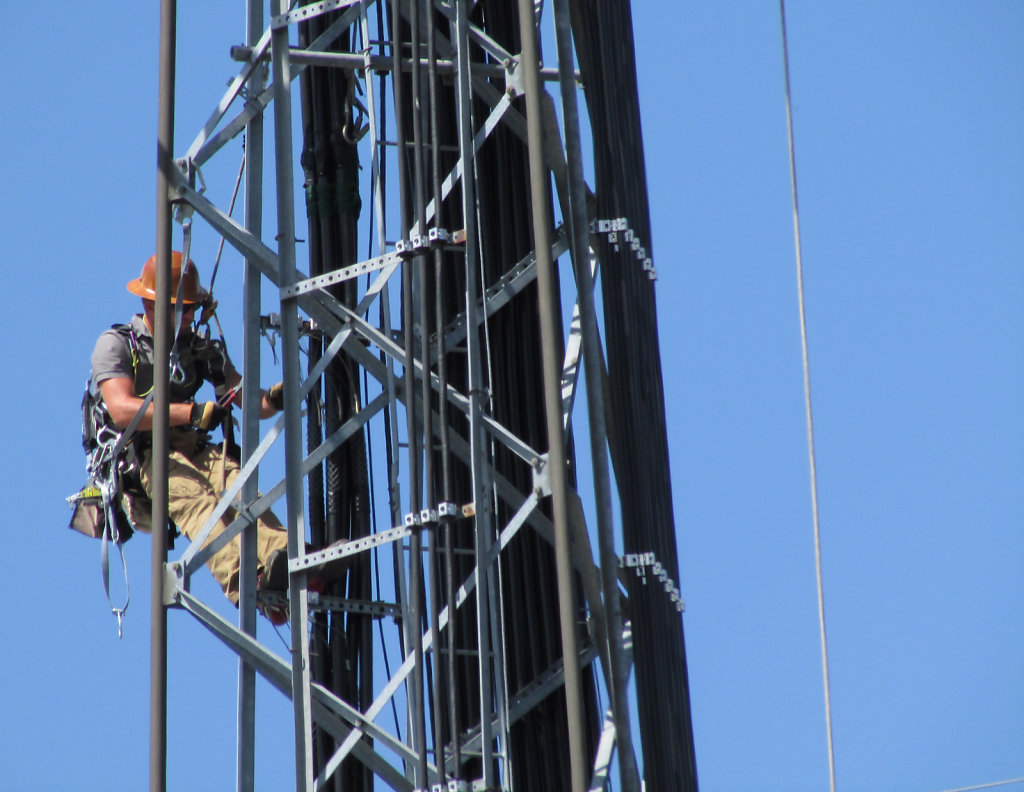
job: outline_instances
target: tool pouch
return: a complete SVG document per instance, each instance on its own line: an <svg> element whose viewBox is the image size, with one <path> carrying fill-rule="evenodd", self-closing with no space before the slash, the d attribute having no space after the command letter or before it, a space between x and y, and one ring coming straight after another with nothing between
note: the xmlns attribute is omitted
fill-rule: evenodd
<svg viewBox="0 0 1024 792"><path fill-rule="evenodd" d="M67 498L67 501L72 508L72 514L69 527L91 538L101 539L106 529L106 515L101 490L90 480L79 492ZM118 498L112 507L117 531L116 535L123 542L130 538L134 532L122 509Z"/></svg>

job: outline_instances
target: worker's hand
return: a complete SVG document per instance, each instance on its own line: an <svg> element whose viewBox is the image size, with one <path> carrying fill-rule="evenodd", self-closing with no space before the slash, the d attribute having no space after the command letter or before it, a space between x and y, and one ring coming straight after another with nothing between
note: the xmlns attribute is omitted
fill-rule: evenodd
<svg viewBox="0 0 1024 792"><path fill-rule="evenodd" d="M268 404L272 406L275 410L279 411L283 410L284 405L283 386L283 382L279 382L274 385L268 390L266 398Z"/></svg>
<svg viewBox="0 0 1024 792"><path fill-rule="evenodd" d="M226 374L228 367L228 360L224 340L207 338L202 330L193 336L192 349L201 365L200 370L201 376L216 387L223 386L226 382Z"/></svg>
<svg viewBox="0 0 1024 792"><path fill-rule="evenodd" d="M201 430L207 430L220 424L227 417L229 409L213 401L199 402L192 405L190 413L190 424L194 427Z"/></svg>
<svg viewBox="0 0 1024 792"><path fill-rule="evenodd" d="M202 325L208 323L215 313L218 303L210 297L209 297L201 303L201 313L197 325Z"/></svg>

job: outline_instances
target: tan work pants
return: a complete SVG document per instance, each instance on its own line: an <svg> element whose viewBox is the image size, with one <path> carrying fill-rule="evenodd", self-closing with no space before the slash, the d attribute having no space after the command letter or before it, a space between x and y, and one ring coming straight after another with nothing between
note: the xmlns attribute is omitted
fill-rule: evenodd
<svg viewBox="0 0 1024 792"><path fill-rule="evenodd" d="M224 459L220 445L210 445L190 455L174 449L169 452L168 465L168 515L180 532L193 540L198 535L220 500L219 493L233 483L239 472L238 464L229 457ZM240 550L240 536L236 536L207 562L207 566L230 600L237 605L239 594ZM287 548L287 533L273 513L267 509L258 520L257 553L261 567L274 550ZM146 450L139 476L144 490L151 497L151 451ZM230 507L215 525L204 546L219 536L237 515Z"/></svg>

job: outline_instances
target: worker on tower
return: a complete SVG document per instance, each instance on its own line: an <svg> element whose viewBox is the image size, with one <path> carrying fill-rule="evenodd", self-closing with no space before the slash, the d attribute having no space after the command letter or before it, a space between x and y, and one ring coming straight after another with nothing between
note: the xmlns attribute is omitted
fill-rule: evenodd
<svg viewBox="0 0 1024 792"><path fill-rule="evenodd" d="M192 330L196 309L213 310L194 263L189 259L182 268L182 252L172 252L172 301L176 316L180 297L180 323L173 347L169 393L168 518L190 539L197 536L218 504L221 492L231 485L240 470L237 462L219 445L210 442L209 431L229 420L230 404L239 396L242 379L227 357L223 343ZM121 432L135 419L153 385L154 350L153 342L156 259L155 255L146 262L139 277L126 284L129 292L142 298L143 313L134 315L128 324L112 326L99 337L91 357L91 392L99 394L106 419ZM151 438L153 403L147 404L131 439L135 456L120 501L131 524L149 529L152 461ZM284 591L288 584L287 532L269 509L257 519L258 588L271 591ZM239 596L240 540L238 536L207 561L207 565L229 599L237 605ZM261 391L260 418L268 418L283 408L283 391L280 382L268 391ZM286 610L261 605L261 610L275 625L286 622ZM229 508L210 534L207 543L217 537L236 516ZM194 400L205 381L214 385L216 401Z"/></svg>

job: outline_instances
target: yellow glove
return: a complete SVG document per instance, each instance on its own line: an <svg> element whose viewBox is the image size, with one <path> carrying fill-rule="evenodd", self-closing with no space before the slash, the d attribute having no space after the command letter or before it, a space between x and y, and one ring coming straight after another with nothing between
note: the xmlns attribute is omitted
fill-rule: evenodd
<svg viewBox="0 0 1024 792"><path fill-rule="evenodd" d="M228 414L229 409L213 401L199 402L192 405L190 412L190 424L194 427L201 430L207 430L223 422Z"/></svg>

